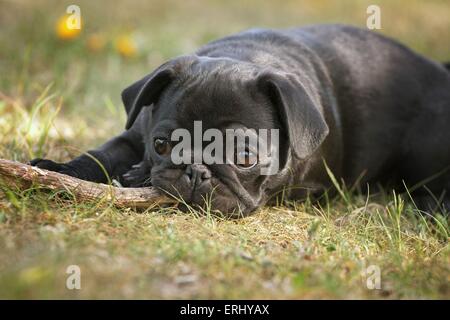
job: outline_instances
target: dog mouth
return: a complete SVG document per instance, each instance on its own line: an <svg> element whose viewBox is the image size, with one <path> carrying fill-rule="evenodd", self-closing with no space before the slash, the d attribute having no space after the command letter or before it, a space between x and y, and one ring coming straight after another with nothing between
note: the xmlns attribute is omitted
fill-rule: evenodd
<svg viewBox="0 0 450 320"><path fill-rule="evenodd" d="M226 177L218 175L211 170L208 184L197 180L189 185L183 170L178 169L176 174L173 169L160 169L152 172L151 179L151 185L179 201L178 208L184 212L188 212L190 208L212 211L229 216L237 215L241 216L246 215L257 207L246 190L242 187L240 183Z"/></svg>

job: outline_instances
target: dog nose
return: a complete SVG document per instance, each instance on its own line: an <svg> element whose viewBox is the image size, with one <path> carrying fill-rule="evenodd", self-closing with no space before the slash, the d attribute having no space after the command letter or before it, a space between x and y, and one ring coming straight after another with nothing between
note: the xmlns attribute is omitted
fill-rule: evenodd
<svg viewBox="0 0 450 320"><path fill-rule="evenodd" d="M211 173L205 165L199 164L191 164L193 165L188 165L186 168L185 173L190 182L193 186L197 186L201 184L202 182L211 178Z"/></svg>

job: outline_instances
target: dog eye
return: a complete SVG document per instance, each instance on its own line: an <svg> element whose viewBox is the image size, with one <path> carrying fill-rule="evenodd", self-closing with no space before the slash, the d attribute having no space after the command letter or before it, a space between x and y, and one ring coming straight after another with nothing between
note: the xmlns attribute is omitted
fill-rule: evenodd
<svg viewBox="0 0 450 320"><path fill-rule="evenodd" d="M163 138L156 138L154 141L154 148L156 152L160 155L168 155L171 151L172 148L170 143L167 139Z"/></svg>
<svg viewBox="0 0 450 320"><path fill-rule="evenodd" d="M247 149L246 150L238 152L236 155L235 164L240 168L245 169L249 169L254 167L257 163L257 155L251 151Z"/></svg>

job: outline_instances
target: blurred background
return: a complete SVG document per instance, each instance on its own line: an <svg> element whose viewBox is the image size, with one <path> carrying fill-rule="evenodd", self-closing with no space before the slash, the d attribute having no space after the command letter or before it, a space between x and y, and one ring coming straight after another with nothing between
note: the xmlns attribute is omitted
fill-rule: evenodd
<svg viewBox="0 0 450 320"><path fill-rule="evenodd" d="M297 1L219 0L200 1L196 0L102 1L0 0L0 132L15 137L1 141L8 148L0 148L0 156L18 159L40 156L68 157L78 150L93 146L123 129L125 116L120 99L121 90L171 57L191 52L208 41L252 27L266 27L281 28L317 23L347 23L366 28L367 8L371 3L381 7L381 32L395 38L428 57L440 61L450 61L450 2L446 0L418 1L395 0L383 1L348 0L340 1L314 0ZM81 8L82 27L80 31L67 30L64 26L67 6L75 4ZM52 148L63 145L64 149ZM69 144L75 149L67 150Z"/></svg>

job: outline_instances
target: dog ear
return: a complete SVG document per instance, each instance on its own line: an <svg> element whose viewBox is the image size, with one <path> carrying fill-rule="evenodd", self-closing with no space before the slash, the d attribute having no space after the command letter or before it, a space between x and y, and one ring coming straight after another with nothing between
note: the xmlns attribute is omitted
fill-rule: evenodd
<svg viewBox="0 0 450 320"><path fill-rule="evenodd" d="M314 103L312 98L303 85L294 75L286 74L280 74L270 71L264 71L258 75L257 83L260 90L268 95L273 104L277 107L283 127L286 128L290 146L295 156L300 159L304 159L311 155L321 144L329 132L329 128L321 111L322 109L318 102Z"/></svg>
<svg viewBox="0 0 450 320"><path fill-rule="evenodd" d="M150 105L156 101L164 88L175 78L175 72L171 66L167 64L164 64L153 72L125 89L122 93L122 100L128 116L126 125L126 129L130 129L143 107Z"/></svg>

